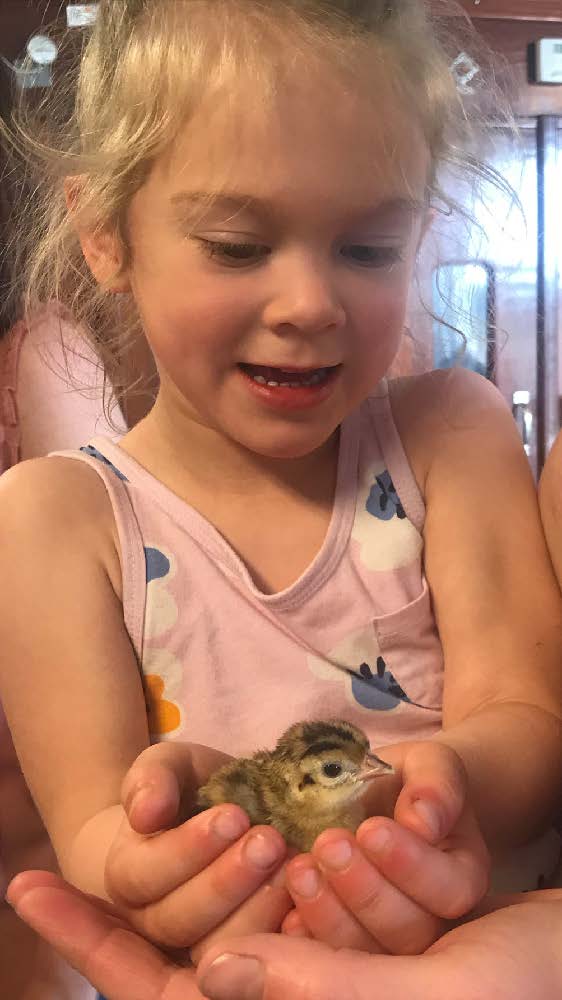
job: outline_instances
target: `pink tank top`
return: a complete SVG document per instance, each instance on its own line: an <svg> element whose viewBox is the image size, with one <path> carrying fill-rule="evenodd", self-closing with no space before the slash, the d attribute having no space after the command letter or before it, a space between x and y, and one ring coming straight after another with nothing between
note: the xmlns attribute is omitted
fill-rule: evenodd
<svg viewBox="0 0 562 1000"><path fill-rule="evenodd" d="M342 425L336 493L331 522L321 550L300 578L281 593L263 594L255 585L245 565L217 530L200 514L151 475L108 438L96 438L82 451L59 453L87 463L102 477L112 503L121 545L125 623L142 670L152 739L190 739L238 756L272 744L288 725L305 718L342 717L362 727L375 747L392 741L428 738L441 728L443 655L422 566L424 506L393 420L387 386L386 382ZM273 523L256 530L276 530Z"/></svg>

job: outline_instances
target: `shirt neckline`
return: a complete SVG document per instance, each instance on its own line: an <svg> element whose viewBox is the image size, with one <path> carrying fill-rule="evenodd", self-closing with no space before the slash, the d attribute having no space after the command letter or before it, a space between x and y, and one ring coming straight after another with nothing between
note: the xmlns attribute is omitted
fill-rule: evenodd
<svg viewBox="0 0 562 1000"><path fill-rule="evenodd" d="M135 489L150 491L151 500L178 525L185 530L216 560L220 562L224 570L247 590L253 599L280 610L284 610L304 601L317 592L334 571L346 548L354 519L356 503L360 428L360 410L346 417L340 428L336 485L330 521L322 544L316 555L303 572L290 586L271 594L263 592L255 583L247 566L220 532L205 516L180 497L122 449L117 441L102 436L93 438L90 444L109 460L127 478L126 487L131 490L133 505Z"/></svg>

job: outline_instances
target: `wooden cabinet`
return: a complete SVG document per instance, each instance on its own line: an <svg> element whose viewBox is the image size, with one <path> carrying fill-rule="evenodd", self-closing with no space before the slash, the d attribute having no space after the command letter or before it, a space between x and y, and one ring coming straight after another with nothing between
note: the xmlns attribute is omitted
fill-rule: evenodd
<svg viewBox="0 0 562 1000"><path fill-rule="evenodd" d="M491 158L496 168L511 184L521 204L510 209L505 199L491 191L488 212L471 203L472 193L461 191L456 180L444 178L451 194L465 203L468 210L480 215L483 233L470 244L458 223L438 219L419 257L419 284L425 308L415 301L411 310L411 328L426 365L438 363L455 344L461 348L463 340L433 318L426 307L435 308L454 326L454 311L441 301L454 296L459 304L456 323L469 338L466 363L483 371L493 359L493 377L517 417L535 473L539 471L560 424L559 407L562 385L559 342L562 331L562 242L559 235L562 222L562 86L539 86L529 81L528 64L529 45L545 37L562 37L562 0L464 0L462 5L487 45L497 56L497 78L507 92L520 126L520 140L499 128ZM440 281L445 295L438 294Z"/></svg>
<svg viewBox="0 0 562 1000"><path fill-rule="evenodd" d="M461 7L474 19L501 19L534 21L561 21L561 0L461 0Z"/></svg>

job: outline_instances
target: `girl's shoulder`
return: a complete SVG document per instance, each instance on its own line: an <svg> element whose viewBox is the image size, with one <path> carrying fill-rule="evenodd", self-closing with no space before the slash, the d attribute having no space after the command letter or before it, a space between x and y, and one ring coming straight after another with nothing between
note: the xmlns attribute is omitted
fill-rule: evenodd
<svg viewBox="0 0 562 1000"><path fill-rule="evenodd" d="M539 483L539 502L542 522L552 562L559 584L562 590L562 430L558 435L547 458Z"/></svg>
<svg viewBox="0 0 562 1000"><path fill-rule="evenodd" d="M458 367L444 370L436 370L417 375L399 377L389 383L389 392L393 414L403 445L422 493L435 463L447 455L450 465L455 464L455 456L462 462L462 450L479 442L497 443L500 448L508 440L522 450L516 428L508 406L498 389L488 380L473 372Z"/></svg>
<svg viewBox="0 0 562 1000"><path fill-rule="evenodd" d="M539 483L539 496L541 500L541 506L547 506L560 517L562 517L562 430L556 438L548 455L545 464Z"/></svg>
<svg viewBox="0 0 562 1000"><path fill-rule="evenodd" d="M62 455L50 455L21 462L0 476L0 509L4 510L13 505L29 513L36 511L53 517L59 514L82 520L87 513L104 507L107 503L104 485L93 469L84 463Z"/></svg>
<svg viewBox="0 0 562 1000"><path fill-rule="evenodd" d="M48 560L57 558L58 554L72 546L80 549L85 556L105 568L117 592L121 589L119 546L112 506L103 482L93 469L85 463L60 456L50 456L21 462L0 476L0 555L20 552L36 559Z"/></svg>

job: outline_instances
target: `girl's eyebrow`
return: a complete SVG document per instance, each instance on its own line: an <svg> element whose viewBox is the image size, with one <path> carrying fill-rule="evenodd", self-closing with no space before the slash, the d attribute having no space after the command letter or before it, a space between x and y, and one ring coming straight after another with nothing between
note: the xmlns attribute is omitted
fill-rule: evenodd
<svg viewBox="0 0 562 1000"><path fill-rule="evenodd" d="M249 210L257 216L267 216L271 215L270 203L265 200L261 201L250 195L229 194L217 192L178 192L171 197L170 202L172 206L189 215L199 213L208 209L224 212L231 218L243 210Z"/></svg>
<svg viewBox="0 0 562 1000"><path fill-rule="evenodd" d="M203 210L207 208L227 212L230 219L243 210L247 210L259 218L270 218L278 213L278 207L270 199L261 199L248 194L201 192L178 192L170 198L171 205L189 213ZM427 210L427 201L403 195L392 195L375 204L352 208L349 214L350 221L364 221L391 214L417 215Z"/></svg>

